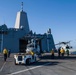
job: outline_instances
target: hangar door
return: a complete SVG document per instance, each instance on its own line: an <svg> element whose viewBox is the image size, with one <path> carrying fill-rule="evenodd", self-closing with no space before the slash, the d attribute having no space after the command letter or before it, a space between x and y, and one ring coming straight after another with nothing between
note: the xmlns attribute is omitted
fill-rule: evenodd
<svg viewBox="0 0 76 75"><path fill-rule="evenodd" d="M28 43L28 40L20 39L19 42L19 52L26 52L26 47Z"/></svg>

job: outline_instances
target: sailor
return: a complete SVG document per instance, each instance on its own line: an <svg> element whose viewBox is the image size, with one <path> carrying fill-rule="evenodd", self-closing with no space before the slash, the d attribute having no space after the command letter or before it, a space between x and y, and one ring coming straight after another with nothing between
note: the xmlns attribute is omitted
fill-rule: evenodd
<svg viewBox="0 0 76 75"><path fill-rule="evenodd" d="M63 57L64 57L65 51L62 47L60 51L62 56Z"/></svg>
<svg viewBox="0 0 76 75"><path fill-rule="evenodd" d="M58 57L60 57L60 51L61 47L59 47L58 50Z"/></svg>
<svg viewBox="0 0 76 75"><path fill-rule="evenodd" d="M67 48L66 53L68 57L69 55L69 50Z"/></svg>
<svg viewBox="0 0 76 75"><path fill-rule="evenodd" d="M4 57L4 61L6 61L8 53L7 49L5 47L3 51Z"/></svg>
<svg viewBox="0 0 76 75"><path fill-rule="evenodd" d="M32 51L30 51L31 54L33 59L34 59L34 52Z"/></svg>
<svg viewBox="0 0 76 75"><path fill-rule="evenodd" d="M54 49L52 49L51 52L51 58L54 59Z"/></svg>
<svg viewBox="0 0 76 75"><path fill-rule="evenodd" d="M11 53L9 49L8 51L8 57L10 57L10 53Z"/></svg>

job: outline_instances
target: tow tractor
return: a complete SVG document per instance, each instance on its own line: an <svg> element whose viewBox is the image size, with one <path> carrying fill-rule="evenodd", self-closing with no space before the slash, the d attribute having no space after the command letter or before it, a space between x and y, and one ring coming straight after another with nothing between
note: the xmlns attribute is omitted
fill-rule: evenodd
<svg viewBox="0 0 76 75"><path fill-rule="evenodd" d="M29 53L19 53L15 55L14 54L14 58L15 62L14 60L15 64L15 65L20 64L25 64L29 65L34 62L36 62L36 59L37 55L35 54L33 55Z"/></svg>
<svg viewBox="0 0 76 75"><path fill-rule="evenodd" d="M14 55L14 61L15 65L20 64L27 64L28 65L34 62L36 62L37 57L36 52L37 51L35 47L35 43L32 43L28 44L26 49L26 53L18 53Z"/></svg>

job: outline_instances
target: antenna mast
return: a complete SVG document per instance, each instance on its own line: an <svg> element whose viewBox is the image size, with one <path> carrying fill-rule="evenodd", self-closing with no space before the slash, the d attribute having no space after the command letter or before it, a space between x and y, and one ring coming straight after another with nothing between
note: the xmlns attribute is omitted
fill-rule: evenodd
<svg viewBox="0 0 76 75"><path fill-rule="evenodd" d="M23 12L23 2L21 2L21 9Z"/></svg>

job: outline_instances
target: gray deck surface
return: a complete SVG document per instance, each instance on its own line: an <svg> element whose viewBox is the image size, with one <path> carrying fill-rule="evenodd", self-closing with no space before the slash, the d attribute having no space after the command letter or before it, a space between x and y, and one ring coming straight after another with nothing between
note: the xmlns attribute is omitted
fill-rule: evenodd
<svg viewBox="0 0 76 75"><path fill-rule="evenodd" d="M10 59L9 57L5 63L3 60L3 56L4 55L0 54L0 75L76 75L76 55L70 55L70 57L65 56L64 59L60 58L57 57L57 54L55 54L55 59L51 59L51 57L49 53L45 53L40 59L40 60L37 61L37 62L30 65L29 66L25 65L15 65L14 62L13 54L11 54Z"/></svg>

